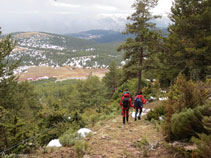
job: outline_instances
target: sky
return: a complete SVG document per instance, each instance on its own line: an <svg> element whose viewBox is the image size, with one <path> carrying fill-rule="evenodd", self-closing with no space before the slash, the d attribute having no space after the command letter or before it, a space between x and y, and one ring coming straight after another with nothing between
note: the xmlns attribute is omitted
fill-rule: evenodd
<svg viewBox="0 0 211 158"><path fill-rule="evenodd" d="M104 29L119 30L123 30L127 21L126 18L131 15L134 11L131 6L136 0L0 0L0 23L1 31L5 34L13 32L32 31L36 31L56 33L60 34L69 33L73 33L95 29ZM158 6L151 11L155 14L163 15L164 23L166 24L167 15L170 11L172 0L159 0Z"/></svg>

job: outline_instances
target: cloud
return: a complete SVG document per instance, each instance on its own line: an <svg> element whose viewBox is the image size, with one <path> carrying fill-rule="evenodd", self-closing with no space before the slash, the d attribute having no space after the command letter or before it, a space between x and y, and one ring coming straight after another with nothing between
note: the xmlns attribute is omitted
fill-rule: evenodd
<svg viewBox="0 0 211 158"><path fill-rule="evenodd" d="M50 1L50 5L57 7L64 7L75 8L79 8L80 6L81 5L76 5L68 3L64 3L55 1Z"/></svg>
<svg viewBox="0 0 211 158"><path fill-rule="evenodd" d="M170 10L173 0L159 0L158 5L154 8L152 10L153 14L157 14L166 16L169 12L170 14Z"/></svg>
<svg viewBox="0 0 211 158"><path fill-rule="evenodd" d="M6 33L20 31L43 31L55 33L69 33L89 30L90 29L112 29L117 30L121 29L125 27L126 19L129 16L135 11L131 7L131 6L135 0L75 0L1 0L0 11L0 27L2 27L5 34ZM166 8L164 4L169 4L172 0L159 0L161 5L153 12L163 12L167 10Z"/></svg>
<svg viewBox="0 0 211 158"><path fill-rule="evenodd" d="M112 6L105 5L101 5L98 4L94 5L94 7L101 10L110 11L117 11L117 8Z"/></svg>

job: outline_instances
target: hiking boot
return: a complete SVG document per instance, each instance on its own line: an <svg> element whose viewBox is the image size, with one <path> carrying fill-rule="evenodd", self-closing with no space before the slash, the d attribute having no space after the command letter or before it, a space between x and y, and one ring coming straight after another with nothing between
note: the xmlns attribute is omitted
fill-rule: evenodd
<svg viewBox="0 0 211 158"><path fill-rule="evenodd" d="M135 116L134 122L135 121L137 120Z"/></svg>
<svg viewBox="0 0 211 158"><path fill-rule="evenodd" d="M129 116L126 117L127 123L129 120Z"/></svg>
<svg viewBox="0 0 211 158"><path fill-rule="evenodd" d="M125 124L125 117L123 117L123 124Z"/></svg>
<svg viewBox="0 0 211 158"><path fill-rule="evenodd" d="M141 117L139 115L138 120L141 120Z"/></svg>

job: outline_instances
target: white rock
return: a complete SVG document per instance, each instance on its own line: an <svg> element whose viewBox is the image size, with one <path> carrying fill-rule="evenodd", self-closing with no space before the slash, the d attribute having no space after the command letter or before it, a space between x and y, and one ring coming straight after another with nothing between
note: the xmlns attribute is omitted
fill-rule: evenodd
<svg viewBox="0 0 211 158"><path fill-rule="evenodd" d="M156 100L158 98L156 98L152 96L151 95L149 99L152 100Z"/></svg>
<svg viewBox="0 0 211 158"><path fill-rule="evenodd" d="M164 98L159 98L160 101L167 100L168 100L168 97L162 97Z"/></svg>
<svg viewBox="0 0 211 158"><path fill-rule="evenodd" d="M163 121L163 117L161 116L159 116L159 120Z"/></svg>
<svg viewBox="0 0 211 158"><path fill-rule="evenodd" d="M51 140L47 146L48 147L61 147L62 146L60 142L59 143L59 139L54 139L52 140Z"/></svg>
<svg viewBox="0 0 211 158"><path fill-rule="evenodd" d="M93 131L89 130L91 129L84 128L80 128L82 129L79 129L77 133L82 137L86 137L87 134Z"/></svg>

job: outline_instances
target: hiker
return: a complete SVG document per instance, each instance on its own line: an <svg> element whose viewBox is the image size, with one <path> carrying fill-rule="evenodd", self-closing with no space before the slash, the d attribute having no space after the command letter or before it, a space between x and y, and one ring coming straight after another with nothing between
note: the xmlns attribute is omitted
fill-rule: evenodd
<svg viewBox="0 0 211 158"><path fill-rule="evenodd" d="M139 92L137 96L135 98L133 106L135 109L135 119L134 119L136 122L137 115L138 113L138 119L139 121L141 118L141 116L143 105L144 104L148 101L147 100L143 98L142 93L143 92ZM140 110L139 115L138 112L139 110Z"/></svg>
<svg viewBox="0 0 211 158"><path fill-rule="evenodd" d="M123 124L125 124L125 116L126 118L127 123L129 120L129 108L134 106L132 104L132 98L131 100L130 95L131 94L127 93L123 95L120 102L120 105L122 109L121 113L123 117Z"/></svg>

